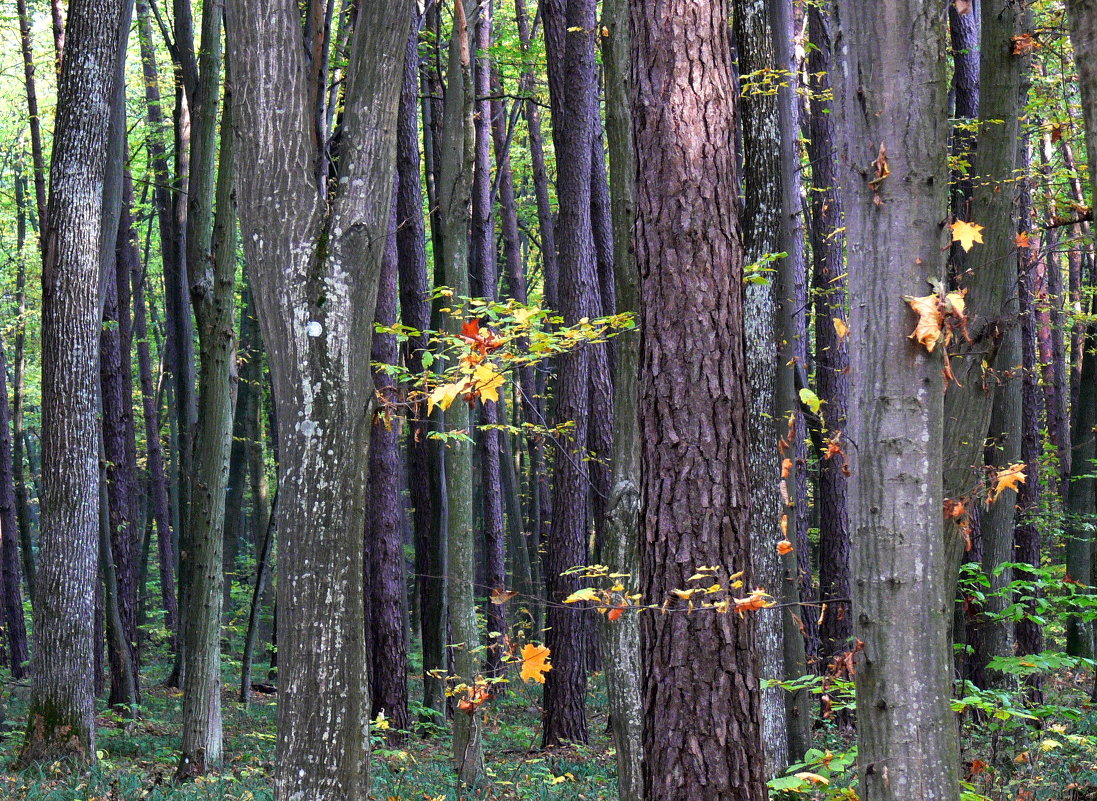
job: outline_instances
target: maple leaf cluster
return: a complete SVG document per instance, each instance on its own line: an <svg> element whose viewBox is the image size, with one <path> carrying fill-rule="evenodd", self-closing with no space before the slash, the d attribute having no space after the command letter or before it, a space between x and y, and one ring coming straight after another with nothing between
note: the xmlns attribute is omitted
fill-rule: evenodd
<svg viewBox="0 0 1097 801"><path fill-rule="evenodd" d="M445 412L461 395L470 406L479 398L485 401L498 402L500 390L505 382L504 376L496 371L495 367L486 357L504 345L505 341L488 327L481 328L478 320L472 319L463 324L459 339L470 348L461 358L461 370L463 375L459 380L441 385L435 388L428 397L428 415L437 405Z"/></svg>

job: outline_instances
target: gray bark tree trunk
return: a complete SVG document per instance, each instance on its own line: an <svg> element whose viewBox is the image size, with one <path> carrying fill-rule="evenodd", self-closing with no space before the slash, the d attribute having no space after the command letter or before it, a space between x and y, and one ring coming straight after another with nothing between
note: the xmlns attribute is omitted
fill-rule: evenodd
<svg viewBox="0 0 1097 801"><path fill-rule="evenodd" d="M636 210L636 166L631 109L632 61L628 1L608 0L603 6L603 26L609 34L601 39L606 101L606 128L610 165L610 185L617 312L639 312L639 281L632 236ZM622 333L615 342L614 425L611 492L608 499L602 558L611 571L630 574L625 586L635 588L639 582L640 442L638 407L639 331ZM614 622L603 618L601 646L617 763L618 790L621 801L643 801L643 717L640 652L640 616L626 613Z"/></svg>
<svg viewBox="0 0 1097 801"><path fill-rule="evenodd" d="M98 551L99 489L97 395L100 312L98 294L103 181L123 7L123 0L75 0L69 8L69 53L60 76L43 274L42 339L43 450L42 465L43 494L40 565L28 725L20 759L23 764L69 757L86 763L95 760L95 726L93 714L93 622Z"/></svg>
<svg viewBox="0 0 1097 801"><path fill-rule="evenodd" d="M363 598L364 514L369 434L374 401L369 355L382 248L389 223L396 154L395 138L404 49L411 20L410 3L366 0L357 13L370 24L356 26L351 35L336 173L329 182L315 169L329 142L317 140L311 99L320 88L311 83L297 3L292 0L242 0L227 5L226 18L238 145L237 170L248 177L237 189L245 251L273 380L280 458L278 529L280 533L278 764L275 787L278 799L308 798L312 801L363 801L369 792L368 727L370 707Z"/></svg>
<svg viewBox="0 0 1097 801"><path fill-rule="evenodd" d="M952 658L948 624L952 617L951 566L945 546L942 509L943 364L939 348L932 354L907 336L917 321L902 296L927 293L927 279L943 281L948 179L946 145L945 15L936 0L899 0L867 15L859 2L840 0L838 7L842 39L839 95L844 131L841 161L849 263L851 400L850 407L850 492L851 568L856 637L865 644L856 666L860 792L865 801L950 801L958 797L958 741L949 702Z"/></svg>

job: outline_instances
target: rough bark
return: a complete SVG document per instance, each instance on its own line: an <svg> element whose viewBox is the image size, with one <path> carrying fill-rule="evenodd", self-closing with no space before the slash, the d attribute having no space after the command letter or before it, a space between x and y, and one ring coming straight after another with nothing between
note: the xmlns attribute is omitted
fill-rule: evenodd
<svg viewBox="0 0 1097 801"><path fill-rule="evenodd" d="M371 646L371 693L373 715L383 712L392 724L387 736L391 743L399 742L409 726L407 681L408 665L408 639L405 625L407 596L404 581L405 569L403 548L404 528L403 475L400 448L401 423L392 410L384 410L374 416L369 457L368 540L366 547L369 557L368 640ZM382 263L374 322L389 328L397 323L397 283L396 208L394 203L392 221ZM399 349L394 334L374 333L371 360L376 365L397 365ZM374 367L373 379L379 393L387 402L397 402L398 394L393 377L382 368Z"/></svg>
<svg viewBox="0 0 1097 801"><path fill-rule="evenodd" d="M557 605L581 585L577 576L561 576L566 569L587 563L588 496L591 478L586 456L589 432L591 355L588 348L579 348L559 358L552 419L555 424L574 421L568 437L557 443L552 486L552 523L546 541L544 568L548 604L546 642L553 655L554 669L545 677L543 745L553 745L568 741L586 743L588 735L585 710L586 664L583 611ZM591 299L597 296L595 253L591 220L591 159L597 86L595 63L596 4L587 0L552 0L543 4L550 99L553 110L553 138L557 160L557 189L561 204L556 232L559 276L556 307L567 325L591 315Z"/></svg>
<svg viewBox="0 0 1097 801"><path fill-rule="evenodd" d="M812 76L808 157L812 164L811 231L814 308L816 394L824 403L822 435L840 444L847 427L847 410L850 389L848 339L839 335L836 320L847 323L847 304L842 199L838 183L837 134L831 102L824 99L832 90L831 72L835 50L833 24L823 9L814 6L809 9L809 38L813 45L808 57L808 74ZM820 655L824 663L849 646L854 621L850 606L848 483L842 455L821 459L815 500L819 529L819 601L826 606L820 612Z"/></svg>
<svg viewBox="0 0 1097 801"><path fill-rule="evenodd" d="M945 801L958 798L958 742L949 703L952 656L949 636L952 602L942 511L943 366L940 348L931 353L907 336L915 320L902 295L923 295L927 279L943 281L946 207L948 193L944 14L936 0L895 1L867 15L860 3L842 0L837 4L842 35L839 97L844 130L841 163L849 261L851 402L849 408L851 565L855 635L865 646L857 665L859 793L869 801L896 801L917 798Z"/></svg>
<svg viewBox="0 0 1097 801"><path fill-rule="evenodd" d="M750 582L748 431L744 398L748 397L741 292L743 249L736 206L735 102L726 4L678 0L658 6L630 2L632 42L632 109L638 169L635 244L640 281L641 341L639 400L641 487L640 537L641 589L646 603L660 603L701 565L722 565L729 571L746 570L745 581ZM644 794L652 801L693 798L757 801L766 797L764 764L761 760L759 666L753 639L755 619L715 613L648 615L642 621Z"/></svg>
<svg viewBox="0 0 1097 801"><path fill-rule="evenodd" d="M225 7L235 109L238 173L249 177L237 187L245 253L272 375L281 462L279 480L279 677L277 798L317 801L361 801L369 793L368 726L370 707L362 593L363 528L369 434L374 401L369 356L380 261L391 210L401 63L411 19L410 3L366 0L357 13L371 24L357 25L351 35L336 176L329 187L321 187L314 169L320 144L314 140L308 71L297 4L291 0L240 0Z"/></svg>
<svg viewBox="0 0 1097 801"><path fill-rule="evenodd" d="M1097 182L1097 0L1067 0L1066 8L1078 77L1078 83L1085 126L1086 147L1091 189Z"/></svg>
<svg viewBox="0 0 1097 801"><path fill-rule="evenodd" d="M100 311L98 299L101 200L123 1L74 0L69 9L68 49L72 56L63 62L59 85L43 277L42 338L43 451L42 466L43 495L40 564L28 726L20 760L24 763L70 757L79 761L94 761L93 676L92 626L98 553L99 497L96 403Z"/></svg>
<svg viewBox="0 0 1097 801"><path fill-rule="evenodd" d="M429 421L421 414L410 422L407 439L409 498L413 513L416 581L424 667L423 702L425 707L439 711L444 709L444 682L430 673L434 670L445 670L446 621L445 592L445 543L437 509L438 503L431 491L431 476L440 469L432 464ZM397 244L401 322L421 333L431 328L430 284L427 273L425 224L423 208L420 153L418 139L419 35L422 19L416 17L412 22L405 53L404 73L397 130ZM425 333L409 337L404 347L404 361L410 373L415 376L423 372L423 357L429 348L429 336Z"/></svg>

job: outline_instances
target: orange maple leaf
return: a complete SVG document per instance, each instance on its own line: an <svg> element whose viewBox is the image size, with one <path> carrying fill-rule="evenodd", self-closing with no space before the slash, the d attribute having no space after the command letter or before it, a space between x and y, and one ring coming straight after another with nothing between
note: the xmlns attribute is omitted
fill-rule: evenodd
<svg viewBox="0 0 1097 801"><path fill-rule="evenodd" d="M1028 232L1020 232L1015 237L1015 244L1018 249L1028 249L1030 246L1030 238Z"/></svg>
<svg viewBox="0 0 1097 801"><path fill-rule="evenodd" d="M794 547L790 541L786 539L783 539L777 543L777 552L781 555L785 555L793 551Z"/></svg>
<svg viewBox="0 0 1097 801"><path fill-rule="evenodd" d="M525 682L534 681L545 684L545 675L552 667L549 661L550 655L550 649L546 646L540 646L532 644L526 644L522 649L522 661L521 677Z"/></svg>
<svg viewBox="0 0 1097 801"><path fill-rule="evenodd" d="M988 505L994 503L1004 490L1017 490L1019 484L1025 483L1027 476L1024 471L1028 466L1024 463L1017 463L1004 468L998 471L994 479L995 484L987 494L986 502Z"/></svg>
<svg viewBox="0 0 1097 801"><path fill-rule="evenodd" d="M733 598L734 610L742 616L744 612L757 610L772 607L776 605L771 596L766 593L761 587L752 591L746 598Z"/></svg>

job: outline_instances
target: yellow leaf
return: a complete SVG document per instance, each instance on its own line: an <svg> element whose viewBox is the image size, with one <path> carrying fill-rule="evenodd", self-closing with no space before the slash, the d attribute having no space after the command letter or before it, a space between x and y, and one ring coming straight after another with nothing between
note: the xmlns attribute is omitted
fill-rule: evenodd
<svg viewBox="0 0 1097 801"><path fill-rule="evenodd" d="M958 220L950 225L952 233L952 241L960 243L965 252L969 252L975 243L983 243L982 231L984 230L984 226L971 222L962 220Z"/></svg>
<svg viewBox="0 0 1097 801"><path fill-rule="evenodd" d="M498 390L503 386L505 380L503 376L497 373L489 362L476 367L472 378L475 388L479 390L481 398L486 401L498 402L499 398Z"/></svg>
<svg viewBox="0 0 1097 801"><path fill-rule="evenodd" d="M440 407L443 411L447 410L464 389L464 382L458 382L439 386L434 390L428 398L428 415L433 412L433 408L436 406Z"/></svg>
<svg viewBox="0 0 1097 801"><path fill-rule="evenodd" d="M541 312L541 309L537 307L529 307L515 310L512 315L516 323L520 326L528 326L531 319Z"/></svg>
<svg viewBox="0 0 1097 801"><path fill-rule="evenodd" d="M544 684L545 680L544 674L551 670L552 666L549 661L550 655L550 649L546 646L540 646L532 644L525 644L522 650L522 663L521 677L525 682L534 681Z"/></svg>
<svg viewBox="0 0 1097 801"><path fill-rule="evenodd" d="M840 341L844 340L849 334L849 329L847 323L841 318L837 317L833 317L832 320L835 331Z"/></svg>
<svg viewBox="0 0 1097 801"><path fill-rule="evenodd" d="M821 775L810 772L801 772L793 775L798 778L816 785L829 785L830 783L829 779Z"/></svg>
<svg viewBox="0 0 1097 801"><path fill-rule="evenodd" d="M564 603L573 603L583 601L598 601L600 598L596 589L588 587L579 590L573 593L564 599Z"/></svg>
<svg viewBox="0 0 1097 801"><path fill-rule="evenodd" d="M811 390L805 387L800 389L798 393L800 401L818 415L823 401Z"/></svg>
<svg viewBox="0 0 1097 801"><path fill-rule="evenodd" d="M919 316L917 326L909 338L913 339L924 346L928 352L932 352L941 338L943 317L940 307L939 297L936 293L922 297L905 296L904 299Z"/></svg>
<svg viewBox="0 0 1097 801"><path fill-rule="evenodd" d="M1046 752L1062 747L1062 743L1053 739L1043 739L1040 744L1040 750Z"/></svg>
<svg viewBox="0 0 1097 801"><path fill-rule="evenodd" d="M1023 472L1028 466L1024 463L1017 463L1004 468L998 472L995 478L995 484L988 493L986 500L987 504L993 504L1004 490L1017 490L1019 484L1024 484L1028 476Z"/></svg>

